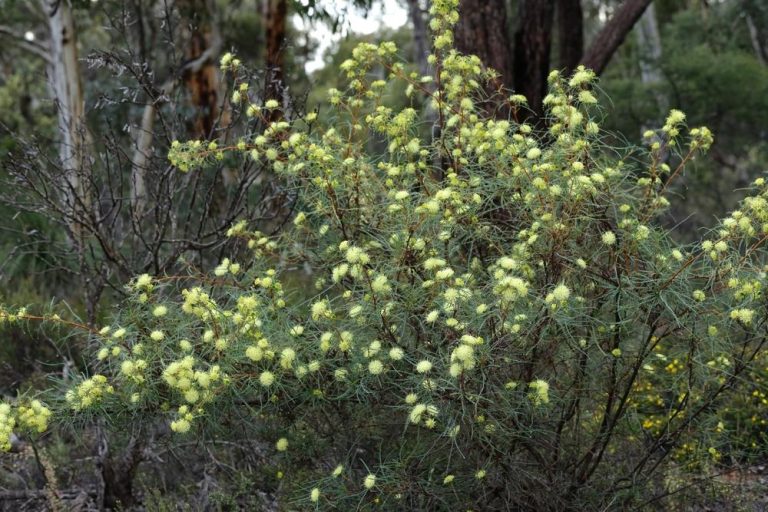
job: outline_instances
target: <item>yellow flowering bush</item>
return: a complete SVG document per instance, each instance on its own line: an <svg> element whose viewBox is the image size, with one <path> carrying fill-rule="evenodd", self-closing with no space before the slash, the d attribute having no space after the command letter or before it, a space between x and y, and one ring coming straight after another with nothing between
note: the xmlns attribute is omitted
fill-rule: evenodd
<svg viewBox="0 0 768 512"><path fill-rule="evenodd" d="M14 405L4 402L0 402L0 450L6 451L11 448L12 435L16 426L20 427L23 431L33 435L45 432L48 428L48 424L52 413L50 409L44 405L40 400L35 399L30 401L24 401Z"/></svg>
<svg viewBox="0 0 768 512"><path fill-rule="evenodd" d="M721 447L701 444L757 361L765 365L764 241L768 238L768 187L760 178L738 209L693 245L680 246L657 222L669 204L669 186L714 139L706 127L687 129L683 112L672 111L659 132L646 133L647 145L619 151L606 144L591 70L579 68L571 77L551 72L545 129L520 121L525 98L489 87L495 72L452 48L457 0L435 0L431 8L435 53L430 56L434 77L408 72L392 43L360 45L342 66L349 88L330 91L329 128L319 128L316 115L276 121L230 145L197 141L173 143L169 159L179 172L206 172L206 165L229 154L269 162L276 177L295 190L297 214L282 233L270 236L239 222L228 228L233 244L248 250L248 258L224 258L210 275L166 277L139 276L130 283L131 298L110 326L88 335L99 345L93 375L70 389L61 407L77 414L89 409L149 423L159 417L182 443L188 436L228 435L234 430L265 439L281 482L281 498L290 509L521 510L626 508L660 491L652 476L676 460L690 460L699 444L710 463L718 462ZM420 138L416 109L390 109L382 92L389 81L405 81L408 97L421 95L438 116L434 140ZM33 403L14 415L6 403L0 409L0 442L20 423L37 431L46 427L49 415ZM220 64L235 80L238 105L250 120L278 106L261 103L240 83L240 62L228 53Z"/></svg>

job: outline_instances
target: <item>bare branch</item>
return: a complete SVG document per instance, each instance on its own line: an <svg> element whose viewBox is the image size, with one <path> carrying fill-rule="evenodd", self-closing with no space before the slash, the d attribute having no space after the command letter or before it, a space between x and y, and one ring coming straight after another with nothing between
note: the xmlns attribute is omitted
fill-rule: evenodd
<svg viewBox="0 0 768 512"><path fill-rule="evenodd" d="M153 128L157 105L161 98L151 100L144 110L140 127L136 136L131 177L132 177L131 202L134 215L137 219L141 217L146 207L146 168L151 151L153 139ZM214 31L212 44L198 57L184 64L173 77L169 78L160 88L161 97L167 97L175 88L178 79L186 73L195 73L214 60L221 51L222 41L218 31Z"/></svg>
<svg viewBox="0 0 768 512"><path fill-rule="evenodd" d="M627 35L643 14L652 0L625 0L617 9L611 18L600 31L582 59L582 64L591 69L598 75L602 73L613 55L623 42Z"/></svg>

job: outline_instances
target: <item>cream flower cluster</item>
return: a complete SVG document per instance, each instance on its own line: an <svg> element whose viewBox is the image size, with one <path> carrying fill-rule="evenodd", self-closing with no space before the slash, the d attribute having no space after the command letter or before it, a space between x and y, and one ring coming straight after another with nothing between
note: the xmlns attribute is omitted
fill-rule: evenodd
<svg viewBox="0 0 768 512"><path fill-rule="evenodd" d="M76 410L83 410L99 403L105 396L113 394L115 390L112 384L109 383L107 377L101 374L97 374L90 378L83 381L74 389L67 391L65 398L72 408Z"/></svg>

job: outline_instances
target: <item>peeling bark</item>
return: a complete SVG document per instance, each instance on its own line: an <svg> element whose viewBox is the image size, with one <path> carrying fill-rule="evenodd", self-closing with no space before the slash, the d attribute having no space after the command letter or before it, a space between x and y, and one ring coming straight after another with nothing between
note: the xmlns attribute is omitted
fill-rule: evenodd
<svg viewBox="0 0 768 512"><path fill-rule="evenodd" d="M207 139L213 136L213 130L217 123L219 115L220 87L218 70L213 60L209 60L197 69L187 70L184 75L185 84L190 96L191 104L196 107L197 116L193 126L193 138ZM187 61L194 61L199 59L211 45L213 36L210 27L196 27L192 33L187 52Z"/></svg>
<svg viewBox="0 0 768 512"><path fill-rule="evenodd" d="M60 139L59 154L63 171L62 182L62 199L69 217L69 225L74 243L80 248L83 236L81 224L77 219L88 213L90 203L84 174L87 163L86 145L87 133L85 122L85 105L79 66L76 31L69 0L45 0L44 6L48 15L51 54L49 70L52 94L57 112Z"/></svg>

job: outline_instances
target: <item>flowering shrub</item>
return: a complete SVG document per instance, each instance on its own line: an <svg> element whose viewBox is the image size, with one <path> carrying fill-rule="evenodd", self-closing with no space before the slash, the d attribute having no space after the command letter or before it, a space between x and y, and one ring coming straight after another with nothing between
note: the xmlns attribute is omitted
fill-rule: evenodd
<svg viewBox="0 0 768 512"><path fill-rule="evenodd" d="M260 437L271 444L269 458L282 480L282 498L290 509L366 509L375 505L402 510L533 510L627 506L660 490L653 473L676 461L697 462L699 468L718 463L722 413L763 350L766 337L762 243L768 238L768 190L761 178L738 209L693 246L679 246L654 220L668 205L668 186L713 139L706 127L687 129L683 113L672 110L661 131L647 134L647 147L620 152L604 144L592 72L580 67L570 78L551 73L546 132L516 120L526 98L486 93L494 73L451 47L457 0L433 1L431 27L435 34L434 78L407 73L392 43L361 45L341 68L350 81L347 91L330 91L337 126L319 131L314 117L277 121L231 148L198 141L173 144L170 160L183 172L205 172L205 166L228 152L270 161L275 174L296 188L299 208L289 229L272 238L237 222L228 236L250 249L251 258L236 262L226 258L211 276L138 277L129 285L133 296L110 326L89 334L99 345L94 375L71 388L59 406L80 415L87 411L145 423L160 417L180 440L237 431ZM391 111L380 96L388 81L405 80L408 95L426 94L439 117L439 136L431 142L418 138L416 110ZM40 402L16 408L0 407L0 431L6 439L16 423L44 431L50 413ZM252 104L247 87L237 87L237 103L252 118L279 107ZM311 269L315 290L293 284L300 268ZM387 140L384 154L369 153L370 139ZM221 64L237 78L238 68L229 54ZM490 105L511 113L512 119L497 119ZM388 80L375 78L374 69L385 69ZM7 321L30 317L6 312Z"/></svg>

